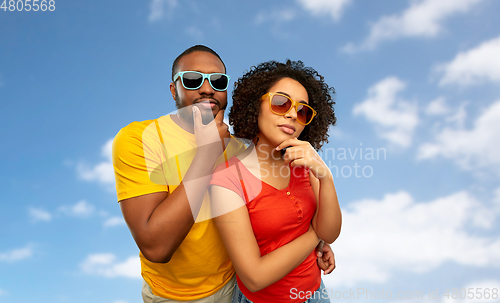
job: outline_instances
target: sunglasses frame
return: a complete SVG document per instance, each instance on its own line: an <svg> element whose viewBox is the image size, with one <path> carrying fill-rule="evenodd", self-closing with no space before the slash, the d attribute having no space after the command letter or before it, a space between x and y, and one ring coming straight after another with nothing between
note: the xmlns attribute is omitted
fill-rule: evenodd
<svg viewBox="0 0 500 303"><path fill-rule="evenodd" d="M211 73L207 74L196 71L183 71L175 74L173 81L174 83L180 76L181 82L182 84L185 89L191 90L195 90L200 88L203 84L206 78L208 81L210 85L214 90L219 91L226 91L229 86L229 84L230 76L226 74L222 73ZM202 76L202 80L200 85L198 87L194 88L189 88L185 86L183 76L186 73L194 73L198 74ZM227 85L225 89L218 89L214 87L209 77L213 75L222 75L227 77Z"/></svg>
<svg viewBox="0 0 500 303"><path fill-rule="evenodd" d="M269 92L267 93L261 97L261 101L262 100L269 96L269 107L272 113L283 116L287 114L291 111L291 109L295 107L296 112L298 113L298 106L301 105L305 106L312 110L312 116L308 123L302 123L297 117L297 121L301 124L306 125L310 124L317 113L312 107L305 103L296 102L296 101L292 99L288 96L280 93L273 93ZM274 95L277 95L282 96L286 98L291 101L292 105L285 113L281 114L274 111L273 112L272 105L272 99Z"/></svg>

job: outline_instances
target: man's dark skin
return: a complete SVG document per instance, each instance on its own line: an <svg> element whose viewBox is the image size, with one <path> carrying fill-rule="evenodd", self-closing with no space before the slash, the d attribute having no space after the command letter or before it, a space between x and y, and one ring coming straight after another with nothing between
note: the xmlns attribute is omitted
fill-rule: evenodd
<svg viewBox="0 0 500 303"><path fill-rule="evenodd" d="M199 211L205 190L208 186L210 179L197 177L210 175L218 157L222 152L222 143L200 146L183 180L199 179L199 190L195 191L194 196L190 191L190 202L186 193L184 181L169 195L165 192L153 193L120 201L122 213L137 244L143 255L152 262L167 264L194 224L194 215ZM228 126L223 122L224 109L227 105L227 91L215 91L206 80L198 90L186 90L179 81L170 84L170 89L174 99L178 98L183 107L199 103L199 112L204 118L207 114L207 109L201 105L202 101L213 101L216 105L211 111L215 116L214 120L207 125L197 125L196 131L192 116L179 113L172 116L173 121L185 130L195 135L197 141L213 135L209 133L215 125L220 138L229 138ZM217 57L210 53L201 51L197 51L181 57L178 64L178 71L198 71L204 73L225 73L225 68L223 64Z"/></svg>
<svg viewBox="0 0 500 303"><path fill-rule="evenodd" d="M176 115L171 115L172 120L182 128L190 133L194 133L198 147L196 154L182 182L169 196L167 192L158 192L122 200L120 202L122 213L134 239L145 258L152 262L159 263L168 263L191 229L194 223L202 202L204 194L210 182L210 176L217 159L224 149L221 141L229 138L228 126L223 122L224 110L227 105L227 91L215 91L205 79L201 87L195 90L188 90L183 87L180 80L170 84L170 89L172 96L182 108L197 107L198 111L194 113L190 110L178 110ZM175 72L182 71L198 71L204 73L226 73L225 66L215 55L202 51L195 51L180 58ZM318 251L318 265L328 275L335 267L335 261L330 247ZM189 200L186 190L185 180L190 180L196 184L189 184Z"/></svg>

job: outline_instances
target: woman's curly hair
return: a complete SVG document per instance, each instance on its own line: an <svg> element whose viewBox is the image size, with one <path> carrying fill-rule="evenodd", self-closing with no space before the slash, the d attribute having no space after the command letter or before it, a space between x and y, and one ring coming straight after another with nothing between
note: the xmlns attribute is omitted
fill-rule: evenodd
<svg viewBox="0 0 500 303"><path fill-rule="evenodd" d="M273 85L283 78L288 77L293 79L301 83L308 93L309 105L318 112L310 124L305 127L298 139L307 141L318 151L324 143L328 141L328 130L330 125L335 125L336 121L334 110L334 102L331 96L335 94L334 88L327 85L324 81L324 77L319 75L317 71L309 67L305 67L302 61L295 61L287 60L285 64L275 61L271 61L265 62L253 67L235 83L232 97L233 103L229 115L229 122L233 127L235 137L254 140L259 132L258 123L258 118L261 107L261 97L266 94Z"/></svg>

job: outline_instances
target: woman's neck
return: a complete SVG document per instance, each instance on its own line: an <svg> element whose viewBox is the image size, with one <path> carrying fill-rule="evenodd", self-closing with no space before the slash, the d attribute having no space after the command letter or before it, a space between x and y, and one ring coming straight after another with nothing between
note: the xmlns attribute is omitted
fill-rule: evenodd
<svg viewBox="0 0 500 303"><path fill-rule="evenodd" d="M259 163L260 179L270 185L278 189L282 189L287 187L289 183L290 177L290 168L285 163L280 151L276 151L276 145L269 142L261 138L256 145L256 153Z"/></svg>
<svg viewBox="0 0 500 303"><path fill-rule="evenodd" d="M263 138L260 138L256 144L256 153L259 161L262 165L264 163L277 165L282 166L284 161L280 151L276 151L276 146Z"/></svg>

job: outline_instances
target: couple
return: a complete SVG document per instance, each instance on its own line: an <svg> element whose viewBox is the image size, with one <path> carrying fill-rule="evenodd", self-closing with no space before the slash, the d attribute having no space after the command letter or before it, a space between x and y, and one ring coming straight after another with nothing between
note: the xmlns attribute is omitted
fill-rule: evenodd
<svg viewBox="0 0 500 303"><path fill-rule="evenodd" d="M164 116L157 119L132 123L118 132L113 145L113 160L118 198L124 218L140 250L142 275L144 279L142 295L145 302L316 302L326 298L320 276L320 267L328 273L334 269L333 255L328 245L320 250L318 260L314 249L321 240L332 243L340 234L341 216L331 173L316 151L327 139L328 127L335 122L331 89L313 69L305 68L301 62L267 62L253 68L237 81L233 95L233 106L229 115L236 137L253 141L248 148L229 134L227 125L222 122L223 112L227 104L228 78L223 60L210 48L198 45L185 50L173 63L170 89L178 110L175 114Z"/></svg>

